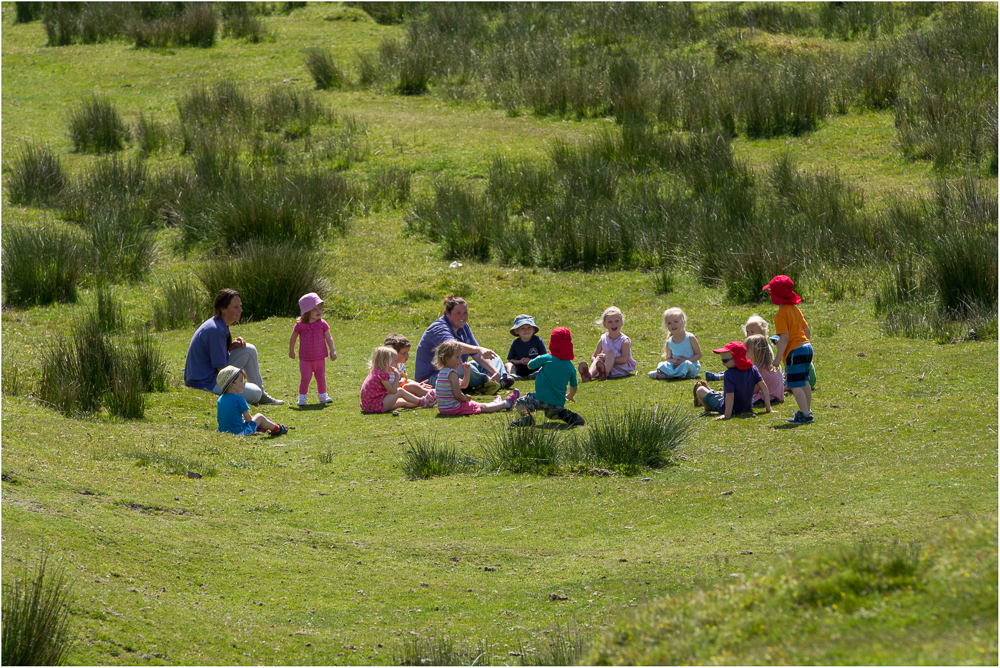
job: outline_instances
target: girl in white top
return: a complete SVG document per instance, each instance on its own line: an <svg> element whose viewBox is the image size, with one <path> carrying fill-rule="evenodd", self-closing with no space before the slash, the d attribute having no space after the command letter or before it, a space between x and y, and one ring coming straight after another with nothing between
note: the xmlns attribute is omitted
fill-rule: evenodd
<svg viewBox="0 0 1000 668"><path fill-rule="evenodd" d="M617 307L612 306L606 309L596 324L604 326L607 331L601 337L592 356L589 367L586 362L580 362L579 371L583 382L630 376L635 370L637 365L631 354L631 340L621 332L626 318Z"/></svg>
<svg viewBox="0 0 1000 668"><path fill-rule="evenodd" d="M659 364L656 370L649 372L649 377L655 380L680 379L686 379L697 378L701 368L699 360L702 356L700 346L695 336L686 330L686 316L681 308L668 308L663 314L663 328L667 335L664 351L665 360Z"/></svg>

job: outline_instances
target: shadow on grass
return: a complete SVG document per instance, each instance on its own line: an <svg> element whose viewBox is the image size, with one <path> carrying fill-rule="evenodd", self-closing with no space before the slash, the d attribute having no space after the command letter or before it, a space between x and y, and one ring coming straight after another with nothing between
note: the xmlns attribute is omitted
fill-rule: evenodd
<svg viewBox="0 0 1000 668"><path fill-rule="evenodd" d="M289 406L290 409L296 411L313 411L324 410L331 404L327 403L323 404L317 404L297 405Z"/></svg>

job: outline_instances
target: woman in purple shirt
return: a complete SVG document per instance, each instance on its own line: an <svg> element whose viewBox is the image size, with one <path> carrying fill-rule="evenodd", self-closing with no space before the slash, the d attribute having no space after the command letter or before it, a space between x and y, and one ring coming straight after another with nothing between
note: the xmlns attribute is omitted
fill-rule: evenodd
<svg viewBox="0 0 1000 668"><path fill-rule="evenodd" d="M214 315L197 329L190 342L184 370L184 381L186 386L212 392L220 396L223 392L216 382L216 376L221 369L229 365L243 367L247 380L242 395L248 404L271 405L282 405L283 401L271 397L263 390L256 348L240 337L233 340L228 328L239 321L242 313L242 302L239 293L232 289L222 289L213 302Z"/></svg>
<svg viewBox="0 0 1000 668"><path fill-rule="evenodd" d="M469 312L466 300L449 294L444 299L444 314L429 326L422 336L417 347L415 366L415 378L417 382L433 382L437 372L432 363L434 349L444 341L455 340L461 344L464 362L470 355L476 361L471 365L470 388L478 387L490 380L497 382L504 388L508 388L513 384L513 380L507 373L501 358L493 351L479 346L468 324Z"/></svg>

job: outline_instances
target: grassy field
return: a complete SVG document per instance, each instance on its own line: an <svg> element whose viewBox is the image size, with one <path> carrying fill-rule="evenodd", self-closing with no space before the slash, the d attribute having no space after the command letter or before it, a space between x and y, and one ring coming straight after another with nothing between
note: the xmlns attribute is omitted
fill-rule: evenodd
<svg viewBox="0 0 1000 668"><path fill-rule="evenodd" d="M644 376L662 357L661 311L679 305L705 351L742 337L740 326L752 312L773 320L773 306L732 304L686 260L675 265L673 293L658 293L654 274L642 271L562 271L464 260L454 269L437 245L407 231L407 206L358 212L343 233L324 234L320 245L331 285L328 316L339 359L327 366L333 404L267 408L268 417L295 427L286 437L238 439L215 432L215 398L181 384L190 328L153 333L167 364L170 391L148 395L144 419L124 420L102 413L65 416L35 399L44 352L96 303L96 284L86 280L76 302L3 309L3 580L46 553L71 579L72 664L393 664L416 661L447 638L457 643L443 663L513 664L556 661L551 639L582 644L570 660L621 663L996 663L997 342L994 338L948 342L888 337L872 307L884 266L820 267L797 282L814 336L818 380L812 425L789 429L790 401L773 414L718 423L699 416L674 465L634 477L499 475L484 471L410 482L400 471L409 438L427 438L475 457L507 414L447 420L422 409L395 416L360 414L357 396L372 349L393 331L417 340L450 291L470 300L470 324L480 342L504 355L514 315L531 312L546 336L557 325L571 328L578 360L593 349L601 330L592 322L612 303L623 309L639 368L633 379L582 386L574 409L589 420L608 407L637 403L691 411L691 382L657 383ZM355 52L375 53L383 37L402 38L406 26L375 24L356 8L314 2L289 14L263 17L276 39L255 45L223 38L212 48L137 49L124 42L47 48L41 23L13 24L11 6L3 4L3 158L5 178L18 148L26 141L49 145L74 179L99 159L72 152L65 117L90 93L107 93L130 123L141 112L167 124L176 118L176 101L193 87L231 77L256 94L275 84L305 92L313 87L304 63L307 48L328 48L355 81ZM414 195L427 195L440 178L481 185L493 156L542 161L555 141L584 142L615 126L613 119L506 113L482 101L354 87L316 94L337 119L307 140L318 147L353 118L365 125L366 156L342 173L355 184L386 165L412 169ZM942 172L899 153L891 110L830 115L816 131L797 137L733 141L735 154L761 169L789 149L807 171L835 169L875 204L889 191L929 195ZM878 554L914 554L878 606L860 593L848 612L782 587L782 578L805 584L859 565L836 555L857 553L868 545ZM202 245L180 253L177 228L156 227L157 260L143 279L113 287L130 320L147 322L166 280L195 274L209 253ZM299 372L285 353L294 319L277 317L237 325L233 331L259 347L267 392L294 404ZM14 206L4 197L3 225L78 227L53 209ZM756 596L755 616L783 621L780 632L754 633L745 603ZM188 160L172 148L147 160L153 169L167 169ZM680 645L667 620L685 637L713 632L704 650ZM308 165L311 146L299 138L291 154ZM722 369L709 352L702 369ZM970 619L965 629L954 629L953 617Z"/></svg>

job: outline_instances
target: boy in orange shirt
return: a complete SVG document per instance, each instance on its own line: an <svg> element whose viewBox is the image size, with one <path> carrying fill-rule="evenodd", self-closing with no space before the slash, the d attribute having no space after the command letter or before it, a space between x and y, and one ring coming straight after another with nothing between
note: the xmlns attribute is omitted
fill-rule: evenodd
<svg viewBox="0 0 1000 668"><path fill-rule="evenodd" d="M809 339L811 333L809 327L797 305L801 302L801 297L793 291L793 281L786 275L777 275L762 289L769 292L772 303L779 306L775 319L775 329L779 338L776 348L776 359L785 362L786 385L793 394L799 409L787 422L795 424L806 424L814 421L811 409L812 390L808 382L809 370L814 355Z"/></svg>

